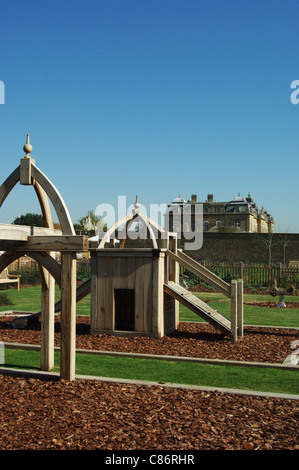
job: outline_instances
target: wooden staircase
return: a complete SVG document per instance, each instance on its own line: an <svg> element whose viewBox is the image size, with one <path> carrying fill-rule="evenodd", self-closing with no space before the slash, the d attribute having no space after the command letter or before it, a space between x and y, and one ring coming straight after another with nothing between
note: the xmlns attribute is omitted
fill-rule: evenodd
<svg viewBox="0 0 299 470"><path fill-rule="evenodd" d="M164 284L164 292L166 293L208 322L236 342L238 336L243 336L243 279L234 280L229 284L187 255L181 250L172 251L168 249L166 252L169 259L169 265L172 264L167 281ZM181 266L193 273L199 278L230 299L231 312L230 316L230 320L201 300L196 296L179 284L178 277L172 263Z"/></svg>
<svg viewBox="0 0 299 470"><path fill-rule="evenodd" d="M164 292L171 296L177 300L182 304L188 308L193 312L225 334L231 336L231 322L227 318L222 315L216 310L211 307L206 303L190 292L179 284L174 282L169 282L168 284L164 284Z"/></svg>

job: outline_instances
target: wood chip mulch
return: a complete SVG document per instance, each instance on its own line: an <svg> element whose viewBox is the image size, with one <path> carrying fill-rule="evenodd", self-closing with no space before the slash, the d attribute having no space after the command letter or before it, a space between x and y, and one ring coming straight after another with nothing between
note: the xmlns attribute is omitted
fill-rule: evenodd
<svg viewBox="0 0 299 470"><path fill-rule="evenodd" d="M177 451L216 450L299 450L298 414L298 401L273 397L262 397L237 395L228 393L195 391L154 386L129 385L80 380L69 382L62 380L44 380L0 375L0 450L162 450ZM106 335L89 335L89 318L78 317L77 328L77 347L81 349L93 349L212 358L281 363L292 352L290 345L299 338L297 330L246 327L243 338L235 344L208 324L181 323L179 330L170 336L159 339L138 337L122 338ZM0 317L0 341L40 344L40 324L25 330L12 329L10 317ZM57 317L55 329L55 343L59 346L60 336L59 329L60 325Z"/></svg>

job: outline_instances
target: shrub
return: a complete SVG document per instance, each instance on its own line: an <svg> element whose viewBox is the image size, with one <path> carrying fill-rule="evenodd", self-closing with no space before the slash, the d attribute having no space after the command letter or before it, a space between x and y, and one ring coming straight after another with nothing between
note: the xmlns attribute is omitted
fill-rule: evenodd
<svg viewBox="0 0 299 470"><path fill-rule="evenodd" d="M2 293L1 291L0 296L0 306L12 305L13 303L8 297L6 293Z"/></svg>

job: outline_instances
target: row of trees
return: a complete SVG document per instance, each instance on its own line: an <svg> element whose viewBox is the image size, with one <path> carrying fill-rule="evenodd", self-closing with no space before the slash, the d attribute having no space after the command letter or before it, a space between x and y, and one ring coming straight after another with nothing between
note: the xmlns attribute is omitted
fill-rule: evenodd
<svg viewBox="0 0 299 470"><path fill-rule="evenodd" d="M79 219L77 223L74 224L74 228L76 232L88 232L95 231L97 225L102 218L100 216L96 216L92 210L89 210L86 216ZM44 226L44 220L42 214L32 213L26 213L26 214L16 217L12 223L18 225L22 225L42 227ZM55 229L60 227L58 223L54 223ZM104 232L107 228L105 224L103 224L103 230Z"/></svg>

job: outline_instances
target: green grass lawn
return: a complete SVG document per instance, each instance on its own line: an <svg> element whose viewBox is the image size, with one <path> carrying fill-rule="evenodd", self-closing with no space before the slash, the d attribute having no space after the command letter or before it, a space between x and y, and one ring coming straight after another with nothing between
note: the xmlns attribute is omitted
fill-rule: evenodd
<svg viewBox="0 0 299 470"><path fill-rule="evenodd" d="M81 375L114 378L118 378L190 385L205 386L280 393L299 394L298 370L283 370L267 368L227 365L214 365L186 362L124 357L117 357L106 355L100 355L77 353L76 358L76 374ZM5 349L5 367L12 368L36 370L40 370L40 353L36 351ZM55 352L55 366L53 371L59 373L59 352Z"/></svg>
<svg viewBox="0 0 299 470"><path fill-rule="evenodd" d="M11 288L7 290L0 291L6 294L11 301L13 305L6 305L0 306L0 311L13 310L33 312L38 312L41 308L41 286L34 286L32 287L23 287L19 290ZM77 305L77 314L84 315L90 315L90 294L82 299ZM58 286L56 286L55 291L55 301L60 300L60 290Z"/></svg>
<svg viewBox="0 0 299 470"><path fill-rule="evenodd" d="M299 394L298 370L287 370L229 365L216 365L181 362L174 362L162 360L92 355L78 353L76 357L76 373L84 375L125 378L139 380L177 383L228 388L237 388L251 390ZM298 309L276 309L244 305L244 323L248 325L261 325L299 327L299 297L286 297L285 301L298 302ZM19 292L15 289L9 289L5 291L13 305L1 306L0 311L9 310L19 310L33 312L40 311L41 286L21 288ZM5 366L10 367L40 370L40 353L33 351L20 351L5 349ZM199 298L212 300L210 305L226 316L230 316L230 301L224 295L212 293L202 293ZM77 314L90 315L90 294L77 304ZM180 321L202 321L199 317L184 307L180 305ZM270 301L276 304L277 300L269 295L244 295L244 301ZM59 372L59 351L55 355L55 371ZM56 294L56 300L60 300L60 292L57 287Z"/></svg>
<svg viewBox="0 0 299 470"><path fill-rule="evenodd" d="M299 327L299 297L295 296L286 296L285 298L286 306L288 302L294 302L298 303L298 308L271 308L251 306L244 304L244 325L251 325L275 326L288 327ZM196 293L200 299L208 299L212 302L208 304L228 318L230 318L230 299L221 294L215 293ZM244 302L259 301L270 302L277 306L278 298L265 294L258 295L252 294L244 294ZM184 306L180 304L180 321L202 321L199 317Z"/></svg>
<svg viewBox="0 0 299 470"><path fill-rule="evenodd" d="M282 326L295 327L299 327L299 297L295 296L285 296L286 305L289 302L298 302L298 309L290 308L269 308L244 305L244 325L251 325ZM19 310L33 312L40 311L41 305L41 286L36 286L32 287L24 287L19 290L11 288L2 292L7 294L13 305L4 306L0 306L0 311L11 310ZM210 305L228 318L230 317L230 300L222 294L205 292L197 295L202 299L211 299ZM278 302L278 298L267 295L244 294L244 302L255 301L267 301L272 302L275 306ZM202 321L201 318L182 305L180 305L180 321ZM77 304L77 314L86 315L90 315L90 295L88 295ZM60 290L56 286L56 301L60 299Z"/></svg>

